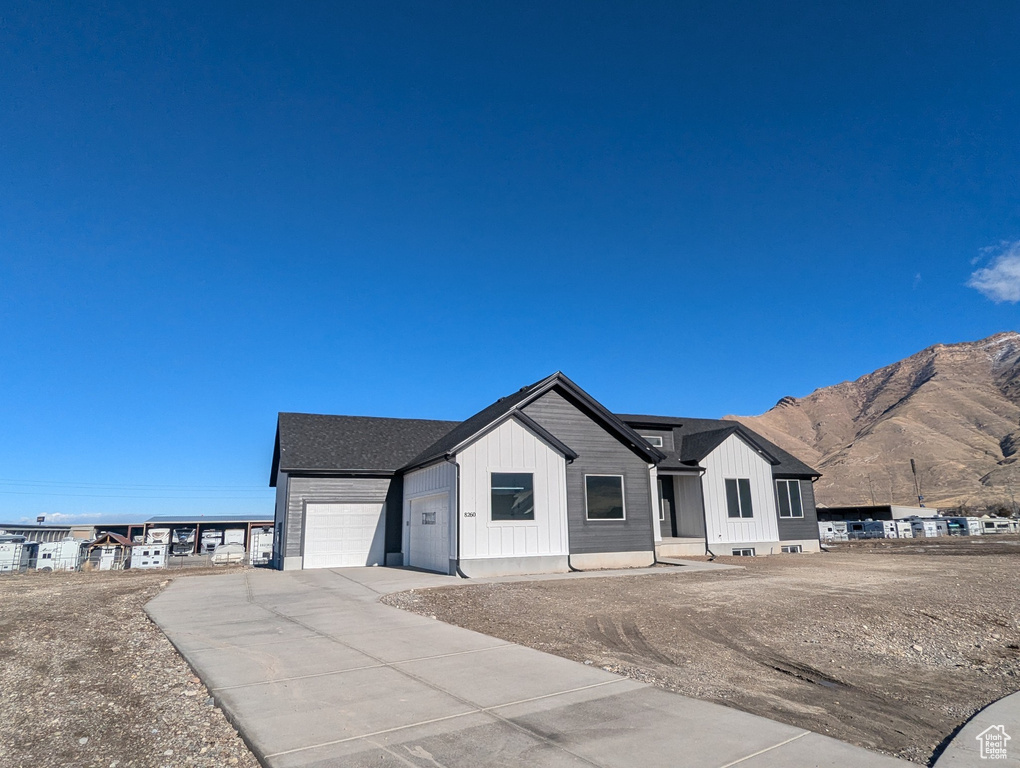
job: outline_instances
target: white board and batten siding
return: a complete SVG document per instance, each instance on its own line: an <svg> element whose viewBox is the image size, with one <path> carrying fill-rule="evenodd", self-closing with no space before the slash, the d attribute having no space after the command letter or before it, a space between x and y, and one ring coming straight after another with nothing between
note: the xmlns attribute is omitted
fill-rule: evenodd
<svg viewBox="0 0 1020 768"><path fill-rule="evenodd" d="M565 457L515 420L509 419L462 450L457 456L461 469L461 559L516 558L536 556L566 556L568 552L568 532ZM535 511L534 520L522 521L491 521L491 476L492 472L533 473Z"/></svg>
<svg viewBox="0 0 1020 768"><path fill-rule="evenodd" d="M452 523L456 496L456 468L451 462L443 461L408 473L404 478L404 527L402 543L405 565L449 574L451 566L451 558L455 556L455 527Z"/></svg>
<svg viewBox="0 0 1020 768"><path fill-rule="evenodd" d="M702 463L706 470L702 478L707 524L707 544L718 544L765 542L779 542L775 496L771 464L753 448L737 435L729 435ZM749 518L728 518L725 482L728 478L745 478L749 480L752 499L753 516Z"/></svg>

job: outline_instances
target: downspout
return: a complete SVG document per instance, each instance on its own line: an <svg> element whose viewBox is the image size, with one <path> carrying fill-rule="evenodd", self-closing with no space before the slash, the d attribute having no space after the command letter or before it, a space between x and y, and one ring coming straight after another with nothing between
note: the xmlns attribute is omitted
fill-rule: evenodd
<svg viewBox="0 0 1020 768"><path fill-rule="evenodd" d="M699 485L703 518L703 525L705 536L705 545L706 555L710 555L713 559L718 556L711 550L708 538L707 515L705 504L703 485ZM699 474L699 481L702 476Z"/></svg>
<svg viewBox="0 0 1020 768"><path fill-rule="evenodd" d="M454 519L453 523L455 532L455 574L459 577L467 579L468 577L460 568L461 550L460 523L461 495L460 466L455 457L451 454L447 454L443 459L455 467L455 508L453 517Z"/></svg>
<svg viewBox="0 0 1020 768"><path fill-rule="evenodd" d="M569 542L569 509L565 509L564 512L567 518L567 549L568 547L567 563L569 572L582 572L581 570L574 567L571 561L571 554L569 550L570 545ZM573 459L565 458L565 465L568 466L573 463ZM564 473L564 487L566 487L566 473ZM567 501L569 507L569 498L568 496Z"/></svg>

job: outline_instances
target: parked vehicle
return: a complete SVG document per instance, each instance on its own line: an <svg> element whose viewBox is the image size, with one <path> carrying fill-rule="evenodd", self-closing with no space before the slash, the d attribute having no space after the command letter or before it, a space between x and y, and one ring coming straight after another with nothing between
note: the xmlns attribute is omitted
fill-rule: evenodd
<svg viewBox="0 0 1020 768"><path fill-rule="evenodd" d="M26 571L36 563L38 542L29 541L24 535L0 535L0 572L13 573Z"/></svg>
<svg viewBox="0 0 1020 768"><path fill-rule="evenodd" d="M245 549L243 545L236 543L230 543L217 546L211 557L211 563L214 565L239 564L243 562L245 557Z"/></svg>
<svg viewBox="0 0 1020 768"><path fill-rule="evenodd" d="M822 541L830 542L837 541L847 541L849 537L847 527L847 523L842 521L830 521L828 522L819 522L819 536Z"/></svg>
<svg viewBox="0 0 1020 768"><path fill-rule="evenodd" d="M150 528L147 532L145 538L145 543L165 544L169 545L171 542L171 530L168 528Z"/></svg>
<svg viewBox="0 0 1020 768"><path fill-rule="evenodd" d="M922 519L912 519L911 523L913 534L915 538L934 538L943 535L936 520Z"/></svg>
<svg viewBox="0 0 1020 768"><path fill-rule="evenodd" d="M251 565L267 565L271 562L273 552L274 530L271 526L252 528L249 548L250 558Z"/></svg>
<svg viewBox="0 0 1020 768"><path fill-rule="evenodd" d="M219 530L206 530L201 532L201 554L207 554L212 553L217 547L223 543L223 531Z"/></svg>
<svg viewBox="0 0 1020 768"><path fill-rule="evenodd" d="M84 549L88 542L69 537L59 541L40 542L38 546L38 555L36 563L36 571L74 571L79 569L84 555Z"/></svg>
<svg viewBox="0 0 1020 768"><path fill-rule="evenodd" d="M913 538L913 529L910 521L904 520L896 520L891 521L894 525L897 538Z"/></svg>
<svg viewBox="0 0 1020 768"><path fill-rule="evenodd" d="M193 554L195 549L195 529L180 528L172 531L171 537L172 549L173 556L184 556Z"/></svg>
<svg viewBox="0 0 1020 768"><path fill-rule="evenodd" d="M169 545L165 543L137 543L132 546L130 565L132 569L154 569L165 568L167 564L167 552Z"/></svg>
<svg viewBox="0 0 1020 768"><path fill-rule="evenodd" d="M242 528L236 528L234 529L228 529L223 532L223 543L226 544L234 543L242 545L242 548L245 544L246 530Z"/></svg>

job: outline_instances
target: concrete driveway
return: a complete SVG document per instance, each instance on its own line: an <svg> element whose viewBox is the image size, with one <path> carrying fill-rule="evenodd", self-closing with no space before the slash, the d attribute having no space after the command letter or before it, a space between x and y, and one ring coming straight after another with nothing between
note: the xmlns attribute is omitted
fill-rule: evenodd
<svg viewBox="0 0 1020 768"><path fill-rule="evenodd" d="M387 567L280 573L262 570L177 579L145 609L189 662L264 765L280 768L303 766L408 766L464 768L483 766L610 766L745 768L816 766L911 766L817 734L710 703L690 699L594 668L382 605L380 595L408 589L465 583L455 578Z"/></svg>

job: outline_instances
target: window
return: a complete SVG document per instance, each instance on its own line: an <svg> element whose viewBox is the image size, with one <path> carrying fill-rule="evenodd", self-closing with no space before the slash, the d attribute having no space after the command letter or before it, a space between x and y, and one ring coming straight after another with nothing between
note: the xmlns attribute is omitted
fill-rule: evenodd
<svg viewBox="0 0 1020 768"><path fill-rule="evenodd" d="M781 553L792 554L798 554L802 553L802 545L781 545Z"/></svg>
<svg viewBox="0 0 1020 768"><path fill-rule="evenodd" d="M755 557L755 548L735 548L731 550L732 556Z"/></svg>
<svg viewBox="0 0 1020 768"><path fill-rule="evenodd" d="M663 437L654 435L653 436L645 435L640 436L652 445L652 446L660 448L663 447Z"/></svg>
<svg viewBox="0 0 1020 768"><path fill-rule="evenodd" d="M502 521L535 520L533 484L533 473L502 473L492 472L491 477L491 521Z"/></svg>
<svg viewBox="0 0 1020 768"><path fill-rule="evenodd" d="M776 483L777 489L779 512L779 518L804 518L800 484L799 480L778 480Z"/></svg>
<svg viewBox="0 0 1020 768"><path fill-rule="evenodd" d="M725 479L728 518L749 518L753 516L753 511L749 479L741 478L737 479Z"/></svg>
<svg viewBox="0 0 1020 768"><path fill-rule="evenodd" d="M625 512L623 490L623 477L618 475L585 475L585 488L586 510L588 520L625 520Z"/></svg>

